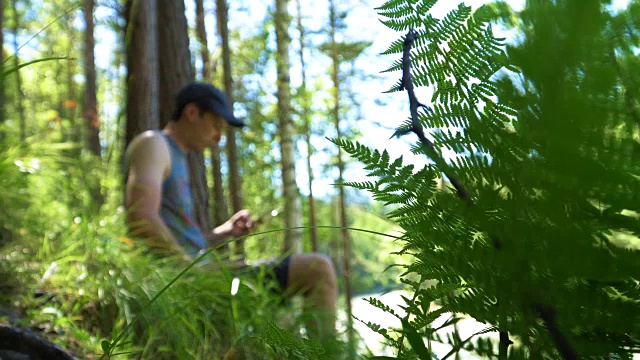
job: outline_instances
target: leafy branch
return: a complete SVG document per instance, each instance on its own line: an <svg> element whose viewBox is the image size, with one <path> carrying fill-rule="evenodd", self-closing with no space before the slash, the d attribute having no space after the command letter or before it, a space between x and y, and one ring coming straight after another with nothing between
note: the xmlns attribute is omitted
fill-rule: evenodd
<svg viewBox="0 0 640 360"><path fill-rule="evenodd" d="M456 190L460 198L464 199L471 207L474 203L471 194L467 191L446 163L443 158L435 148L432 142L426 137L418 116L418 108L423 107L428 111L432 111L429 107L418 102L414 89L413 80L411 73L411 49L417 37L417 32L411 28L405 37L403 48L402 70L403 74L400 90L407 90L409 98L412 125L410 129L396 132L394 136L401 136L411 132L415 133L418 137L430 159L435 162L436 166L442 170Z"/></svg>
<svg viewBox="0 0 640 360"><path fill-rule="evenodd" d="M394 135L401 136L410 133L416 134L428 157L435 162L436 166L441 169L454 187L459 197L465 201L470 207L474 205L473 199L470 193L462 184L436 149L433 143L427 139L418 116L418 108L423 107L428 111L432 111L429 107L419 102L415 94L411 70L411 51L413 44L417 37L417 32L411 28L406 35L404 40L403 47L401 90L406 90L408 94L411 117L411 127L402 131L398 131ZM576 359L577 355L569 343L566 337L558 327L555 311L551 306L540 304L534 306L534 310L543 321L552 338L557 349L564 358L568 360ZM500 331L500 344L499 346L501 358L506 358L509 345L513 343L509 338L508 332L504 331ZM498 251L501 249L500 242L494 238L494 246ZM400 341L400 352L402 348L403 336ZM403 322L407 322L409 316L409 312Z"/></svg>

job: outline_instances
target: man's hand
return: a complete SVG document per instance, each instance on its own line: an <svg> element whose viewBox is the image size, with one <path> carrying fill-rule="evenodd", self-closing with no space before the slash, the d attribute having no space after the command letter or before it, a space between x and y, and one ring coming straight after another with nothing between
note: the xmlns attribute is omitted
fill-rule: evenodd
<svg viewBox="0 0 640 360"><path fill-rule="evenodd" d="M255 226L255 224L251 219L249 210L241 210L233 215L226 223L228 228L228 236L233 237L238 237L246 235L251 232Z"/></svg>
<svg viewBox="0 0 640 360"><path fill-rule="evenodd" d="M225 241L231 237L238 237L246 235L252 231L256 224L251 219L250 212L247 210L241 210L233 215L231 218L221 225L216 228L206 236L210 246L214 247Z"/></svg>

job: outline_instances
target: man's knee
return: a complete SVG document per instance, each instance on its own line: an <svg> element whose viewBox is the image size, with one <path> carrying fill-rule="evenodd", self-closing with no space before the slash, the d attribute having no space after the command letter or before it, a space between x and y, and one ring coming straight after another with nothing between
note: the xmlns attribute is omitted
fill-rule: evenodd
<svg viewBox="0 0 640 360"><path fill-rule="evenodd" d="M337 290L337 283L335 267L331 258L324 254L314 253L313 256L314 256L315 270L319 284L327 290L331 291L335 289Z"/></svg>
<svg viewBox="0 0 640 360"><path fill-rule="evenodd" d="M294 274L301 275L312 288L324 287L324 289L332 291L337 288L336 272L332 259L325 255L317 253L316 253L298 255L298 258L293 261L296 265L305 268L303 269L295 269Z"/></svg>
<svg viewBox="0 0 640 360"><path fill-rule="evenodd" d="M327 255L318 253L314 253L315 258L317 259L319 271L323 274L330 276L335 277L335 267L333 262L331 258Z"/></svg>

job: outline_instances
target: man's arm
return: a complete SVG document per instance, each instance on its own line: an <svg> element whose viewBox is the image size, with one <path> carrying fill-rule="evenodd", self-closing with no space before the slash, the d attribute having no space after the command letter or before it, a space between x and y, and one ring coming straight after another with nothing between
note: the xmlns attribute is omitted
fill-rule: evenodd
<svg viewBox="0 0 640 360"><path fill-rule="evenodd" d="M178 244L175 238L162 219L159 214L162 192L162 183L170 170L170 156L165 140L157 133L148 132L143 134L132 142L126 154L129 167L126 189L127 222L133 234L146 240L147 244L152 247L167 250L171 253L186 256L185 252Z"/></svg>
<svg viewBox="0 0 640 360"><path fill-rule="evenodd" d="M255 224L250 218L250 214L248 210L241 210L233 215L229 220L214 229L205 236L210 247L216 247L231 237L238 237L246 235L254 228Z"/></svg>

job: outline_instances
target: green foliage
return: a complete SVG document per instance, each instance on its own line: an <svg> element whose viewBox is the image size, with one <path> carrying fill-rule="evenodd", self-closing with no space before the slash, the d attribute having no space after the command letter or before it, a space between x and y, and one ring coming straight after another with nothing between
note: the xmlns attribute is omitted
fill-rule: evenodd
<svg viewBox="0 0 640 360"><path fill-rule="evenodd" d="M423 86L434 90L430 106L419 111L419 124L429 130L436 149L452 150L458 155L448 159L448 171L454 174L472 195L473 207L462 201L454 189L435 190L443 169L429 164L418 170L383 151L371 150L358 143L339 139L333 141L363 163L374 181L347 184L371 192L377 200L398 206L388 214L404 231L402 252L415 258L404 273L438 283L425 289L421 282L413 283L414 297L406 300L403 330L396 330L398 358L411 355L426 359L429 340L450 344L453 355L464 349L485 357L505 356L512 358L559 358L556 346L566 337L570 349L582 357L605 357L615 354L625 359L639 350L640 326L639 260L637 248L640 225L638 221L638 120L635 99L631 97L638 89L629 72L620 71L619 63L631 65L633 57L617 57L637 44L635 36L613 36L621 23L637 35L636 24L606 11L603 1L531 2L521 15L525 41L506 52L501 40L494 37L489 20L506 9L484 6L474 12L463 4L440 20L426 13L437 1L391 1L378 8L384 24L397 31L415 30L418 35L411 53L412 74L419 101ZM488 325L486 332L499 331L519 340L511 346L482 338L461 339L455 330L446 339L430 327L434 320L444 313L468 315ZM384 54L401 54L404 40L399 38ZM611 240L624 234L629 249L616 246ZM412 127L411 118L400 125L397 133L404 133ZM415 143L414 154L426 154L424 143ZM400 71L403 62L397 59L387 71ZM399 91L400 81L389 91ZM439 308L430 311L431 302Z"/></svg>
<svg viewBox="0 0 640 360"><path fill-rule="evenodd" d="M177 259L156 257L126 235L123 213L119 208L119 184L107 190L108 196L102 209L96 210L91 203L92 185L85 182L85 176L95 170L97 179L104 169L92 169L91 158L70 159L64 155L73 147L66 145L36 145L13 147L0 154L0 180L5 187L1 194L3 205L2 220L13 240L0 243L2 304L0 310L20 304L17 310L21 325L42 330L50 338L83 359L98 359L103 352L114 358L159 359L204 358L221 358L231 349L256 359L279 358L270 349L311 358L319 356L324 350L294 334L301 324L296 314L289 314L287 322L282 322L284 308L280 307L281 298L270 293L262 274L232 274L214 258L209 256L195 268L187 269L187 264ZM229 292L234 275L242 279L238 293L234 296Z"/></svg>
<svg viewBox="0 0 640 360"><path fill-rule="evenodd" d="M265 325L266 330L260 338L274 350L274 358L301 359L301 360L312 359L319 359L324 352L321 346L316 343L312 340L298 339L293 336L289 332L285 331L272 322L267 322Z"/></svg>
<svg viewBox="0 0 640 360"><path fill-rule="evenodd" d="M381 237L379 233L394 234L400 230L392 223L369 210L364 210L351 205L347 209L350 216L350 227L358 229L365 229L376 232L379 234L356 231L350 231L350 245L352 254L351 261L351 286L353 294L360 294L384 291L398 287L398 279L404 270L398 263L409 263L408 257L400 257L394 254L401 249L401 245L395 241L389 241L388 237ZM334 231L327 236L337 237L338 232Z"/></svg>

